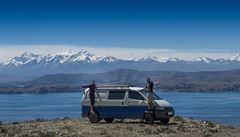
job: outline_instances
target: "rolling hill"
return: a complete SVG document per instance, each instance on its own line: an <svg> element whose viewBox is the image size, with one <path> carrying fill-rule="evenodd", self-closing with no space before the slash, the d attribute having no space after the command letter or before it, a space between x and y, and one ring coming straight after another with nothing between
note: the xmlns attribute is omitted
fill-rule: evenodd
<svg viewBox="0 0 240 137"><path fill-rule="evenodd" d="M88 84L92 80L96 80L98 84L128 84L132 86L138 86L145 87L147 77L150 77L155 83L155 88L161 89L163 91L182 91L186 92L213 91L240 91L240 70L220 71L212 71L190 72L164 71L142 71L127 69L118 69L116 70L103 73L91 73L69 74L55 74L47 75L37 78L33 80L16 82L12 82L1 84L0 89L0 93L15 92L62 92L77 91L81 90L81 85Z"/></svg>

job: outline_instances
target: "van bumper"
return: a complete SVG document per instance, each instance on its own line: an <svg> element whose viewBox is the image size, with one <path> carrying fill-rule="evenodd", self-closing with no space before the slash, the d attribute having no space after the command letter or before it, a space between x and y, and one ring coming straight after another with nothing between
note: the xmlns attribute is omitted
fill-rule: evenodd
<svg viewBox="0 0 240 137"><path fill-rule="evenodd" d="M163 109L156 109L154 110L155 118L155 119L160 120L160 119L173 117L175 113L174 109L171 107L166 107Z"/></svg>

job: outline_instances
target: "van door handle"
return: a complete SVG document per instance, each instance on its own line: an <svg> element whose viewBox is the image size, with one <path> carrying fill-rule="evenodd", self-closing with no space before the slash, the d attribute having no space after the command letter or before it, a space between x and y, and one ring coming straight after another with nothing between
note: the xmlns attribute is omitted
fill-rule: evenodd
<svg viewBox="0 0 240 137"><path fill-rule="evenodd" d="M128 101L128 103L131 103L131 101Z"/></svg>

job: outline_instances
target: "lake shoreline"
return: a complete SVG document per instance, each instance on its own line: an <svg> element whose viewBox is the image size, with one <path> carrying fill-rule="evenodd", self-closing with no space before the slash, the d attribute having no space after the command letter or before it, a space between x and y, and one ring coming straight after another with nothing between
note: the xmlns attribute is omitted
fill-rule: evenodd
<svg viewBox="0 0 240 137"><path fill-rule="evenodd" d="M204 136L230 136L240 136L240 128L225 125L216 123L209 121L205 121L197 120L176 116L170 120L169 124L164 124L157 122L153 125L149 125L145 124L142 120L131 120L127 119L122 122L116 119L113 123L106 123L102 120L101 122L96 124L91 124L86 118L80 119L60 118L52 120L37 119L35 120L23 122L14 122L6 124L0 124L0 137L15 136L15 137L30 136L34 137L41 136L55 137L57 136L62 137L71 136L69 137L80 136L91 136L95 137L100 136L119 136L123 137L138 136L142 137L145 136L150 136L150 137L159 135L166 136L183 137L188 135L189 136L201 137Z"/></svg>

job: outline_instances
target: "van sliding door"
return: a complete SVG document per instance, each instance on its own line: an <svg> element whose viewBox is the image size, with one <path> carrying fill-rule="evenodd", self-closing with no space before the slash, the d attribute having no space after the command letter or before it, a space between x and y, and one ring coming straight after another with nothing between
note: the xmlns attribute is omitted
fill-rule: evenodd
<svg viewBox="0 0 240 137"><path fill-rule="evenodd" d="M102 107L101 108L101 117L104 118L124 118L126 117L127 109L127 104L125 102L126 91L124 90L110 90L109 92L107 101L106 101L104 106Z"/></svg>

